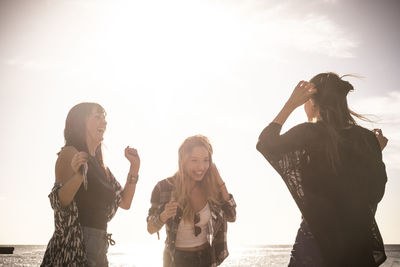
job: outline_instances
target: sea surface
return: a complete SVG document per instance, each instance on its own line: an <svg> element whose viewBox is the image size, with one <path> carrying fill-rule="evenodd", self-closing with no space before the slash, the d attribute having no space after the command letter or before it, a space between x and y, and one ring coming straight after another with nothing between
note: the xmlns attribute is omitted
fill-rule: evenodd
<svg viewBox="0 0 400 267"><path fill-rule="evenodd" d="M265 246L258 246L236 247L230 248L230 255L221 266L225 267L254 266L288 266L291 245L267 245ZM140 267L144 266L153 267L162 266L161 251L156 255L155 250L159 252L160 248L148 247L141 245L136 247L131 245L127 246L118 246L110 247L108 257L111 267L122 266L135 266ZM39 266L41 262L46 246L42 245L7 245L15 247L14 254L10 255L0 255L0 266ZM400 245L385 245L385 247L388 258L385 263L380 266L387 267L400 267Z"/></svg>

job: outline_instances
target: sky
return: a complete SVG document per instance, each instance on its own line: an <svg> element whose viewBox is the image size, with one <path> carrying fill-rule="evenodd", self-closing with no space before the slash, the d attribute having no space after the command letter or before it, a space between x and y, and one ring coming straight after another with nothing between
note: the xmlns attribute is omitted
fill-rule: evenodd
<svg viewBox="0 0 400 267"><path fill-rule="evenodd" d="M104 141L105 162L120 182L124 185L129 166L122 153L127 145L137 148L141 158L140 177L131 209L127 211L120 209L108 227L117 243L127 245L148 244L161 247L166 234L162 230L161 241L146 231L146 218L152 189L158 181L174 174L178 167L178 148L186 137L196 134L208 135L214 149L214 160L228 188L237 201L237 222L229 224L228 239L230 246L254 244L292 244L301 220L301 216L283 181L255 148L259 133L276 116L299 80L308 80L320 72L332 71L341 74L357 74L363 78L347 78L356 88L348 96L349 106L358 113L367 114L373 122L358 122L368 129L381 128L390 141L382 154L388 175L385 195L378 207L376 218L386 244L400 244L400 215L398 207L400 200L400 104L400 91L397 84L400 67L398 49L400 45L400 2L393 0L370 1L343 0L247 1L104 1L84 0L0 1L0 157L2 172L0 179L0 244L47 244L54 230L53 214L48 197L54 181L54 166L58 152L64 143L63 134L65 119L70 108L80 102L98 102L106 109L108 125ZM283 130L305 121L306 117L301 106L291 115Z"/></svg>

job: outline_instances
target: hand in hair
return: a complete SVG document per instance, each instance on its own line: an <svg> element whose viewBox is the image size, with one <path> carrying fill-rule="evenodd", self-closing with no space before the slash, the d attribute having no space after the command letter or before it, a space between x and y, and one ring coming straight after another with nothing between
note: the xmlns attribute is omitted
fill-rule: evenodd
<svg viewBox="0 0 400 267"><path fill-rule="evenodd" d="M315 89L313 84L309 82L304 81L300 81L293 91L287 103L288 104L294 108L296 108L302 105L309 100L314 93L316 93L316 89Z"/></svg>
<svg viewBox="0 0 400 267"><path fill-rule="evenodd" d="M211 177L214 177L215 178L215 182L220 186L225 183L223 182L225 181L223 181L215 164L213 162L211 166L210 165L209 171L211 175Z"/></svg>
<svg viewBox="0 0 400 267"><path fill-rule="evenodd" d="M388 140L383 134L381 129L373 129L372 131L376 136L382 151L383 151L383 150L386 146L388 142Z"/></svg>
<svg viewBox="0 0 400 267"><path fill-rule="evenodd" d="M298 107L302 105L307 102L316 91L313 84L309 82L304 81L300 81L293 91L290 97L282 109L278 114L273 121L273 122L278 124L283 125L291 113Z"/></svg>
<svg viewBox="0 0 400 267"><path fill-rule="evenodd" d="M216 182L218 187L218 191L220 191L222 198L224 201L228 201L230 199L230 195L228 191L227 192L227 187L218 170L215 164L213 162L212 165L210 167L210 176L213 177L214 177L215 181Z"/></svg>

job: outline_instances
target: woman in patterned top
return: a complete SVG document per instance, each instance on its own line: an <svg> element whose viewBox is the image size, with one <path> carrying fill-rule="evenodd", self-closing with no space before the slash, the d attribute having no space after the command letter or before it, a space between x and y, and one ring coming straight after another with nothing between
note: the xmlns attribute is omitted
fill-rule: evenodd
<svg viewBox="0 0 400 267"><path fill-rule="evenodd" d="M126 184L123 189L107 167L105 167L103 160L101 146L106 128L105 112L102 106L96 103L80 103L72 108L67 116L64 133L65 145L59 153L55 168L56 183L49 197L54 210L55 224L55 231L48 245L43 259L42 266L108 266L107 253L108 243L113 244L111 234L107 234L107 224L114 215L118 207L129 210L135 191L140 163L140 159L136 150L128 147L125 150L125 157L130 161L130 168Z"/></svg>
<svg viewBox="0 0 400 267"><path fill-rule="evenodd" d="M190 266L194 267L201 266L217 266L228 256L226 235L227 231L227 221L234 222L236 218L236 205L232 195L228 193L227 188L212 160L212 148L208 139L200 135L188 137L179 148L179 168L175 175L157 183L152 193L151 200L151 205L147 219L148 232L152 234L159 231L165 223L166 227L167 239L165 243L164 258L164 266L174 266L179 267Z"/></svg>
<svg viewBox="0 0 400 267"><path fill-rule="evenodd" d="M357 125L353 117L364 118L349 110L346 98L349 91L353 90L353 86L334 73L321 73L312 78L309 82L302 81L297 85L289 99L275 119L262 132L256 147L278 172L282 177L300 210L303 218L292 252L289 266L379 266L386 258L382 239L374 217L378 202L382 199L387 179L381 151L386 145L387 140L378 129L371 131ZM281 127L293 110L304 104L309 122L297 125L285 133L280 135Z"/></svg>

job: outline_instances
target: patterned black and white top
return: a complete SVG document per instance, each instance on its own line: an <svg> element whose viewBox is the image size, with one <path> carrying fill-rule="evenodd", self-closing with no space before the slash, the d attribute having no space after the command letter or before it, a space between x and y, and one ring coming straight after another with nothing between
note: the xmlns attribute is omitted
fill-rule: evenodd
<svg viewBox="0 0 400 267"><path fill-rule="evenodd" d="M41 266L88 266L81 227L78 218L78 208L74 200L66 207L62 207L58 195L58 191L63 185L59 183L55 183L54 187L49 195L51 206L54 211L54 215L55 231L47 246ZM113 203L107 207L107 221L111 220L115 214L121 201L122 193L122 188L120 184L110 172L111 183L115 193L115 199Z"/></svg>
<svg viewBox="0 0 400 267"><path fill-rule="evenodd" d="M230 195L230 199L220 205L218 205L212 201L208 201L211 213L211 219L208 224L208 232L207 239L211 246L211 266L214 267L220 265L229 254L227 247L227 222L234 222L236 219L236 204L232 195ZM153 190L151 198L151 207L148 213L147 222L153 225L159 231L164 225L159 218L160 214L165 209L165 204L169 202L171 198L171 194L174 189L174 177L170 177L157 183ZM164 267L170 267L174 266L175 242L179 224L182 218L179 215L166 221L166 228L167 238L165 242L164 259Z"/></svg>

